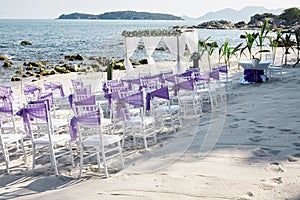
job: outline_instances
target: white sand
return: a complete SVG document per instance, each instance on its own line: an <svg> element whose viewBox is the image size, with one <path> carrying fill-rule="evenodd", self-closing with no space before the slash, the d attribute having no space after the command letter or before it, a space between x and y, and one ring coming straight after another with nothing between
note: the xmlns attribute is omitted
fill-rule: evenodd
<svg viewBox="0 0 300 200"><path fill-rule="evenodd" d="M234 93L228 96L226 104L222 104L213 112L207 110L201 119L198 127L196 119L187 119L175 137L167 133L161 136L157 145L151 147L148 151L136 150L125 152L125 169L114 173L114 168L110 168L110 179L103 179L103 172L93 172L88 168L83 179L76 179L78 172L78 158L76 168L69 166L67 161L59 160L59 169L61 176L57 177L53 176L53 170L47 166L43 167L41 162L35 175L30 174L30 161L26 168L22 164L21 159L12 161L13 169L10 175L4 175L5 166L2 159L0 169L0 199L68 199L72 200L77 199L241 199L300 199L300 131L299 127L300 119L300 94L299 90L300 78L299 64L296 68L285 67L282 81L276 78L269 82L259 84L241 85L238 81L243 72L233 65L231 74L234 81ZM218 139L217 143L206 156L203 146L203 141L214 143L214 138ZM70 82L69 75L46 78L52 80ZM220 138L217 132L204 140L208 130L217 130L221 127ZM278 51L275 66L280 64L280 51ZM293 64L296 56L290 55L289 64ZM84 79L97 82L98 79L87 78L88 73Z"/></svg>

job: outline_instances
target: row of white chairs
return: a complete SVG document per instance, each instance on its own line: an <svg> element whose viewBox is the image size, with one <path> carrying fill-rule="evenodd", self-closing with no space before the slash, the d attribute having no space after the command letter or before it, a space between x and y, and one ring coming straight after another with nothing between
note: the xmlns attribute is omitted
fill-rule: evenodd
<svg viewBox="0 0 300 200"><path fill-rule="evenodd" d="M50 161L51 165L54 169L55 175L59 174L58 170L57 159L65 154L69 155L70 163L74 166L74 151L78 152L80 159L80 171L79 176L82 177L85 156L96 155L98 166L103 165L105 177L109 177L107 162L108 159L118 156L120 157L121 166L124 167L124 163L123 154L125 141L129 141L128 138L133 138L133 145L137 145L137 140L142 139L144 148L147 149L149 145L148 140L152 139L155 144L157 141L157 134L170 123L171 132L176 133L177 129L182 125L183 117L192 113L197 117L201 117L204 100L207 100L212 107L217 105L218 99L217 94L221 87L219 81L195 81L195 72L193 76L181 77L176 76L175 82L170 81L161 82L161 79L157 78L150 79L140 77L140 81L141 85L129 88L129 86L124 86L126 82L116 81L106 82L109 89L110 102L108 108L110 112L109 118L104 117L105 105L98 103L98 97L92 94L90 85L85 85L83 81L74 81L72 92L72 100L70 106L62 112L64 115L57 114L62 110L59 104L67 99L62 94L57 85L47 86L43 91L50 88L50 94L43 93L40 88L32 90L38 94L34 94L28 91L27 102L18 114L22 117L21 120L11 120L1 123L1 144L3 155L5 155L6 166L6 170L9 174L9 154L12 149L5 148L11 144L19 147L17 152L23 152L25 162L26 160L26 153L24 149L24 140L32 145L32 170L35 170L37 152L44 150L50 154ZM15 123L12 127L13 132L5 132L4 126L9 124L8 122ZM19 136L12 140L8 140L8 134L16 134ZM165 72L162 77L165 79L173 75L169 72ZM16 130L16 122L20 123L20 129ZM3 89L6 96L9 94L9 90ZM88 98L93 98L91 103L86 103ZM71 137L73 132L76 132L76 137ZM16 117L12 111L11 117ZM0 107L5 107L3 102ZM70 121L72 125L69 131ZM28 86L28 90L33 89ZM56 95L52 94L57 91ZM92 120L87 122L86 119ZM177 96L173 95L177 92ZM31 121L34 117L35 121Z"/></svg>

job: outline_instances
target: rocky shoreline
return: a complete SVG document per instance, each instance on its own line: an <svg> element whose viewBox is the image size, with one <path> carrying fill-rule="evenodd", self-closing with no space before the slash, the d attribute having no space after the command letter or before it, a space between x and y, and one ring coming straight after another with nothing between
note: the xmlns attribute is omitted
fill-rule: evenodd
<svg viewBox="0 0 300 200"><path fill-rule="evenodd" d="M261 14L257 14L253 16L252 16L249 22L247 23L244 21L240 21L236 23L226 20L214 20L206 22L201 23L187 28L204 29L229 29L250 30L256 30L261 28L266 18L269 18L269 25L273 26L273 31L280 30L283 32L290 32L300 28L300 21L296 22L292 24L287 23L285 20L280 19L276 17L272 17L272 15L270 14L265 14L259 15ZM178 28L180 27L175 27Z"/></svg>
<svg viewBox="0 0 300 200"><path fill-rule="evenodd" d="M51 63L39 61L31 62L25 62L19 67L11 60L5 55L0 55L0 62L2 67L7 69L16 70L10 80L13 81L19 81L23 78L31 77L32 81L36 81L42 76L46 76L58 74L63 74L73 72L107 72L107 67L112 61L114 66L113 69L120 70L125 70L124 61L123 59L119 60L113 60L100 56L94 56L87 58L80 54L76 54L74 55L65 55L63 60L59 61L56 63ZM206 29L236 29L247 30L252 29L254 30L261 29L266 18L270 18L268 22L274 31L279 30L283 33L284 32L292 32L300 29L300 21L297 21L292 24L289 24L284 20L274 17L270 17L271 14L257 14L252 17L249 23L242 21L235 23L228 21L224 20L204 22L198 25L190 27L181 27L177 26L173 28L183 28ZM133 66L144 64L148 64L146 59L143 59L136 62L132 62ZM25 40L20 43L21 46L31 45L31 42ZM155 50L166 51L167 47L156 47L158 48ZM140 45L139 44L138 48L143 50L144 46ZM3 78L4 77L8 74L4 74Z"/></svg>

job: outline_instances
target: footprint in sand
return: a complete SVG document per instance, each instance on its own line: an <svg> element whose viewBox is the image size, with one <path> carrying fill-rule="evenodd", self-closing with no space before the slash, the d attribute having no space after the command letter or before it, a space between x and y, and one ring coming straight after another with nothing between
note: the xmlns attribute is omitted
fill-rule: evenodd
<svg viewBox="0 0 300 200"><path fill-rule="evenodd" d="M259 123L257 121L253 120L249 120L249 122L257 124L255 123Z"/></svg>
<svg viewBox="0 0 300 200"><path fill-rule="evenodd" d="M256 149L253 153L255 156L260 157L266 157L268 155L266 151L261 148L257 148L259 149Z"/></svg>
<svg viewBox="0 0 300 200"><path fill-rule="evenodd" d="M228 128L238 128L239 126L239 124L233 124L228 126L230 127Z"/></svg>
<svg viewBox="0 0 300 200"><path fill-rule="evenodd" d="M298 159L292 156L289 156L287 160L290 162L297 162L298 160Z"/></svg>
<svg viewBox="0 0 300 200"><path fill-rule="evenodd" d="M296 147L300 147L300 142L296 142L292 143L292 145Z"/></svg>
<svg viewBox="0 0 300 200"><path fill-rule="evenodd" d="M254 130L253 133L256 134L260 134L264 132L259 130L258 130Z"/></svg>
<svg viewBox="0 0 300 200"><path fill-rule="evenodd" d="M277 178L272 178L271 180L273 183L278 184L278 185L283 183L282 178L280 177L275 177Z"/></svg>
<svg viewBox="0 0 300 200"><path fill-rule="evenodd" d="M259 142L263 140L263 138L259 136L254 136L256 137L250 138L248 139L252 142L256 142L255 143Z"/></svg>
<svg viewBox="0 0 300 200"><path fill-rule="evenodd" d="M283 128L285 129L278 129L282 132L292 132L292 130L291 129L287 129Z"/></svg>
<svg viewBox="0 0 300 200"><path fill-rule="evenodd" d="M298 135L299 133L300 132L293 131L289 133L292 135Z"/></svg>
<svg viewBox="0 0 300 200"><path fill-rule="evenodd" d="M276 173L283 173L284 171L284 169L282 168L280 163L276 162L273 162L269 164L268 169L269 170Z"/></svg>
<svg viewBox="0 0 300 200"><path fill-rule="evenodd" d="M269 153L276 156L277 155L282 151L280 150L272 150L270 151L269 152Z"/></svg>

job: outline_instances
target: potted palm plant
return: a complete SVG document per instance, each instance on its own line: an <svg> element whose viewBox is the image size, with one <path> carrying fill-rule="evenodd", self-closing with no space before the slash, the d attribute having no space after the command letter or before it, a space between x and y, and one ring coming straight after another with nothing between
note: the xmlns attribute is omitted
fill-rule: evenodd
<svg viewBox="0 0 300 200"><path fill-rule="evenodd" d="M268 26L268 23L270 19L268 18L266 18L264 22L262 27L261 28L260 32L259 32L257 37L258 41L256 39L256 42L259 47L259 49L260 49L258 53L260 53L260 61L262 58L262 53L265 52L269 52L269 50L264 50L263 47L265 38L267 38L268 33L272 30L272 26Z"/></svg>
<svg viewBox="0 0 300 200"><path fill-rule="evenodd" d="M292 35L292 32L288 32L290 33L286 33L283 37L283 34L280 38L282 43L283 48L285 49L284 54L285 52L285 65L287 65L287 55L291 53L289 51L290 49L294 50L293 48L293 44L294 42L292 38L291 39Z"/></svg>
<svg viewBox="0 0 300 200"><path fill-rule="evenodd" d="M240 55L243 54L246 56L247 56L244 51L247 50L248 50L249 55L249 59L253 58L252 51L253 44L255 43L256 39L257 38L259 33L255 32L251 33L245 32L246 36L246 45L242 48L241 49Z"/></svg>
<svg viewBox="0 0 300 200"><path fill-rule="evenodd" d="M271 36L267 36L268 40L269 38L269 43L272 50L272 52L275 56L276 52L276 48L278 47L281 35L282 34L280 30L277 30L276 32L276 36L275 38Z"/></svg>
<svg viewBox="0 0 300 200"><path fill-rule="evenodd" d="M219 48L219 62L220 64L222 57L224 60L224 62L226 66L230 69L231 61L232 56L236 56L237 58L237 52L240 51L241 47L243 43L238 44L236 47L230 47L229 44L229 39L226 39L226 40L223 45Z"/></svg>
<svg viewBox="0 0 300 200"><path fill-rule="evenodd" d="M295 35L297 47L296 46L297 52L297 62L292 66L295 67L300 61L299 53L300 51L300 29L299 27L296 31L295 29Z"/></svg>

